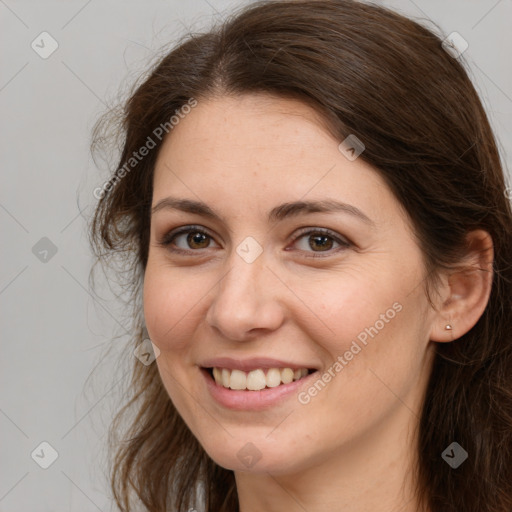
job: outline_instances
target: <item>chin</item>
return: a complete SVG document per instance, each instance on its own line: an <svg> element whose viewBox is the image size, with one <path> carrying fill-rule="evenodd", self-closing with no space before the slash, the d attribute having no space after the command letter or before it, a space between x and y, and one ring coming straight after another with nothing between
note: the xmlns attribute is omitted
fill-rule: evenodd
<svg viewBox="0 0 512 512"><path fill-rule="evenodd" d="M273 442L265 439L266 434L259 441L253 437L253 441L232 439L225 444L223 450L219 450L219 445L213 446L204 446L204 448L215 463L224 468L239 472L247 472L256 474L260 473L264 474L269 473L277 475L291 473L298 471L304 462L304 453L296 449L281 445L281 449L277 449ZM300 453L300 460L297 458Z"/></svg>

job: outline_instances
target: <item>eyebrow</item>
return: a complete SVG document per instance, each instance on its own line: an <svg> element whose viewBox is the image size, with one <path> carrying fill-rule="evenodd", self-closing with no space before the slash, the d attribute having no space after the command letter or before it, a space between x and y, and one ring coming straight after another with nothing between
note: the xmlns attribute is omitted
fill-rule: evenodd
<svg viewBox="0 0 512 512"><path fill-rule="evenodd" d="M273 208L268 214L268 222L274 222L308 213L330 213L341 212L349 214L361 220L368 225L375 227L375 223L365 214L358 208L350 204L330 199L325 200L309 201L297 201L284 203ZM213 220L222 222L224 220L217 214L206 204L196 200L168 197L161 200L152 207L152 215L161 210L178 210L188 213L197 214Z"/></svg>

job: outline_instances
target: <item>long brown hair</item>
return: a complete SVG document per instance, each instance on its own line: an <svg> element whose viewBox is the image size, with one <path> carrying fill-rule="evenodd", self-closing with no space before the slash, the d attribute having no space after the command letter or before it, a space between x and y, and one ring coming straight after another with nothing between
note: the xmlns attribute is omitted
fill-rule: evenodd
<svg viewBox="0 0 512 512"><path fill-rule="evenodd" d="M340 140L353 133L366 145L362 157L381 174L410 217L425 260L425 292L435 285L436 271L456 265L464 248L465 235L474 228L489 231L494 242L493 283L488 305L476 325L456 342L437 344L435 360L419 424L417 501L432 512L508 512L512 511L512 214L496 142L485 112L461 60L444 51L438 34L384 7L347 0L257 2L245 8L208 33L189 36L157 63L125 104L121 117L122 151L108 187L104 187L90 226L90 241L99 261L117 262L116 271L129 295L133 311L132 350L144 339L141 299L141 286L148 255L153 171L161 141L154 132L193 98L199 102L218 94L245 94L259 92L302 99L322 113L328 128ZM206 454L175 409L160 380L156 364L145 366L134 357L129 397L112 424L110 441L115 452L112 460L111 483L116 502L122 511L133 511L137 499L150 512L175 511L204 506L209 511L239 511L234 473L217 465ZM453 470L440 455L455 440L470 456L459 468ZM133 153L146 144L151 136L156 146L132 168L125 168ZM94 137L101 140L106 123L99 123Z"/></svg>

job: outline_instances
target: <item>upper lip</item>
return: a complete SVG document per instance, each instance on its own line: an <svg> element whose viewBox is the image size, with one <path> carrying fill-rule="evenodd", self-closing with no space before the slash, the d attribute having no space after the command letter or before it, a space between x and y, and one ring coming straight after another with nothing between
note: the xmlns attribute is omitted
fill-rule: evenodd
<svg viewBox="0 0 512 512"><path fill-rule="evenodd" d="M301 368L312 369L317 369L308 364L295 363L266 357L260 357L244 359L237 359L229 357L220 357L218 358L213 358L202 361L203 362L199 365L204 368L214 368L212 367L231 369L229 370L237 369L246 372L257 369L280 368L303 369Z"/></svg>

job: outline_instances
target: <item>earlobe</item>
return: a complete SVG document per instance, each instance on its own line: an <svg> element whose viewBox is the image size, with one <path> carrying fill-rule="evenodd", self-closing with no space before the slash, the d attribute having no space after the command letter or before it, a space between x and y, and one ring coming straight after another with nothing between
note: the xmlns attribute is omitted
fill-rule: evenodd
<svg viewBox="0 0 512 512"><path fill-rule="evenodd" d="M453 323L446 323L447 321L445 317L439 317L439 315L436 319L431 331L430 340L438 342L448 342L453 341L459 337L463 335L454 333L458 333L458 329L456 330Z"/></svg>
<svg viewBox="0 0 512 512"><path fill-rule="evenodd" d="M493 263L494 255L492 237L485 230L474 230L467 235L467 253L460 262L457 270L451 271L447 277L447 291L446 298L438 310L432 326L430 340L440 342L448 342L456 340L468 332L476 324L486 308L490 296L493 277Z"/></svg>

